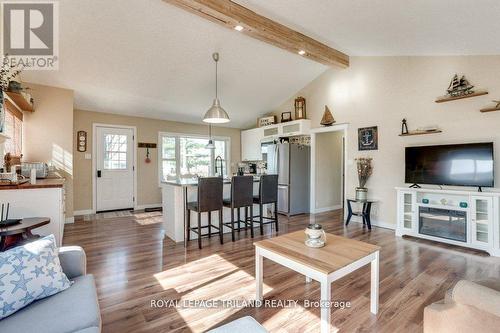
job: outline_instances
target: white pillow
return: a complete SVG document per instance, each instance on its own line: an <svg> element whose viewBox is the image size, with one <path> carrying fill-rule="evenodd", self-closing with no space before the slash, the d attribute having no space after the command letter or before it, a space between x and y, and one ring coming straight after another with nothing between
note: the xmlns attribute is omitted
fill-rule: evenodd
<svg viewBox="0 0 500 333"><path fill-rule="evenodd" d="M55 294L68 288L71 284L67 277L63 272L59 259L54 235L50 235L22 246L16 247L4 252L0 252L0 319L4 318L12 314L35 301Z"/></svg>

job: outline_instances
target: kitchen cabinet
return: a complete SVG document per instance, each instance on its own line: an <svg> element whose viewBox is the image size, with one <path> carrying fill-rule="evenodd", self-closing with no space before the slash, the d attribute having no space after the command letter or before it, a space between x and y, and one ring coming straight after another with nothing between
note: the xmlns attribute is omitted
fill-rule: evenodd
<svg viewBox="0 0 500 333"><path fill-rule="evenodd" d="M241 155L243 161L257 161L262 159L261 148L261 141L264 137L264 128L256 128L254 129L245 130L241 132Z"/></svg>

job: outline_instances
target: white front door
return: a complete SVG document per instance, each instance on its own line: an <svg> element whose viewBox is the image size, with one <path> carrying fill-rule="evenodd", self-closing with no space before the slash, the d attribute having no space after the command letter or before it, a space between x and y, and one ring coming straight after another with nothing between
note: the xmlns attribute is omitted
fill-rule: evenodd
<svg viewBox="0 0 500 333"><path fill-rule="evenodd" d="M97 126L95 135L96 145L96 211L102 211L134 208L134 150L135 146L134 139L134 131L130 128L125 128Z"/></svg>

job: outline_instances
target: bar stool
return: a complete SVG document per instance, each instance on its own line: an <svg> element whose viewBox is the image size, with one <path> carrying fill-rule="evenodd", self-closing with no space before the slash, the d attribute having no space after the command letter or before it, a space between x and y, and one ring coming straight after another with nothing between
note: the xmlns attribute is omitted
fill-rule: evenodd
<svg viewBox="0 0 500 333"><path fill-rule="evenodd" d="M278 216L277 212L278 188L278 175L263 175L260 177L259 188L259 194L253 198L254 203L259 204L259 215L252 217L252 222L258 223L260 226L260 232L263 236L263 228L264 224L275 223L276 232L278 232ZM264 217L263 212L263 204L274 204L274 218ZM256 217L260 218L257 221L253 219ZM267 221L263 222L265 218Z"/></svg>
<svg viewBox="0 0 500 333"><path fill-rule="evenodd" d="M206 177L204 178L199 178L198 185L197 202L187 202L187 224L186 229L188 242L190 239L190 231L192 231L198 235L198 246L200 250L202 248L201 237L212 237L212 228L216 229L219 233L220 243L223 244L223 222L222 218L223 202L223 179L220 177ZM211 214L214 210L219 212L219 225L217 226L211 224ZM191 227L191 211L194 211L198 213L198 223L196 227ZM203 212L208 212L208 225L204 226L201 226L201 217ZM203 234L201 230L208 227L208 232Z"/></svg>
<svg viewBox="0 0 500 333"><path fill-rule="evenodd" d="M248 209L250 207L250 216L253 216L253 176L233 176L231 182L231 197L228 199L224 199L223 203L225 207L229 207L231 210L231 221L223 224L231 229L232 237L232 241L235 242L235 228L234 209L237 209L237 230L240 231L240 222L244 223L245 229L250 226L252 239L254 235L253 229L249 220ZM241 221L240 216L240 209L244 207L245 209L245 220Z"/></svg>

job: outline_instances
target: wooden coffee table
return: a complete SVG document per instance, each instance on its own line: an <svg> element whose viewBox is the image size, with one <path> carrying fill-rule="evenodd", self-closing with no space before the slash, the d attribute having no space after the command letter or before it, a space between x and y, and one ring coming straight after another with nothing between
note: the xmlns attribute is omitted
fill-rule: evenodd
<svg viewBox="0 0 500 333"><path fill-rule="evenodd" d="M263 257L267 258L306 276L306 283L313 279L321 283L321 303L327 304L331 303L331 283L366 265L371 263L371 304L370 309L373 314L377 314L378 310L379 268L379 246L326 233L326 245L321 248L309 248L304 243L306 236L303 230L256 242L255 241L256 279L256 299L263 301ZM321 333L330 332L331 311L330 306L321 306Z"/></svg>

